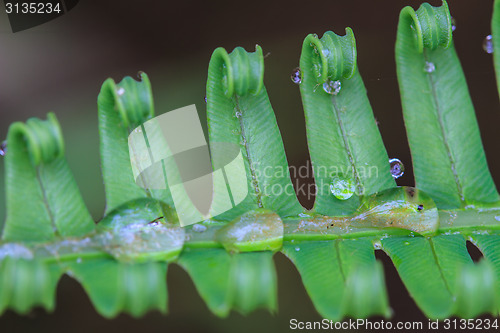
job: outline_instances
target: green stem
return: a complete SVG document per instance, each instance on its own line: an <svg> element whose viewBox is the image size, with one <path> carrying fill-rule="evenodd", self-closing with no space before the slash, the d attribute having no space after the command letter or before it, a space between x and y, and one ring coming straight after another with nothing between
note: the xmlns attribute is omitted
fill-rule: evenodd
<svg viewBox="0 0 500 333"><path fill-rule="evenodd" d="M380 228L355 226L359 219L359 215L330 217L321 215L294 216L283 219L284 227L284 233L283 240L288 241L315 241L320 240L370 238L374 244L387 237L404 236L414 237L419 234L400 228ZM34 243L27 245L37 258L47 263L77 261L92 258L108 258L112 256L106 252L98 240L99 233L94 233L84 238L59 238L48 243ZM500 206L481 209L471 209L443 210L439 211L440 227L435 234L451 234L459 233L467 237L477 234L497 233L500 229ZM202 232L197 232L190 228L186 228L184 248L223 248L222 244L217 241L216 234L226 223L211 221L200 223L208 229ZM8 242L1 242L0 247L0 259L2 256L1 247ZM62 253L56 253L60 248Z"/></svg>

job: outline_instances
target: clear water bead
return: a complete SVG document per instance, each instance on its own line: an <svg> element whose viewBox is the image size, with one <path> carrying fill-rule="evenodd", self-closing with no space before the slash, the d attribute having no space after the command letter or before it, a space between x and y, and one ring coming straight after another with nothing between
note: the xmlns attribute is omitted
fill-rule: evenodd
<svg viewBox="0 0 500 333"><path fill-rule="evenodd" d="M452 32L456 30L456 21L454 17L451 17L451 26Z"/></svg>
<svg viewBox="0 0 500 333"><path fill-rule="evenodd" d="M280 217L275 213L269 210L263 209L255 209L244 214L238 217L234 220L228 223L217 231L215 236L217 241L222 244L227 251L235 253L240 252L247 252L251 245L252 251L277 250L282 247L283 239L283 223Z"/></svg>
<svg viewBox="0 0 500 333"><path fill-rule="evenodd" d="M120 87L117 91L117 95L120 96L121 96L125 93L125 89L122 87Z"/></svg>
<svg viewBox="0 0 500 333"><path fill-rule="evenodd" d="M424 67L424 71L428 73L430 73L434 72L436 68L435 69L435 65L431 62L427 62L426 60Z"/></svg>
<svg viewBox="0 0 500 333"><path fill-rule="evenodd" d="M490 54L494 52L493 42L492 35L487 35L489 36L486 36L483 42L483 47L484 51Z"/></svg>
<svg viewBox="0 0 500 333"><path fill-rule="evenodd" d="M335 81L329 80L323 84L323 90L327 93L332 95L336 95L340 92L341 88L341 83L339 80Z"/></svg>
<svg viewBox="0 0 500 333"><path fill-rule="evenodd" d="M402 162L399 159L395 158L394 158L389 160L390 166L390 171L393 177L396 179L400 177L404 174L404 166Z"/></svg>
<svg viewBox="0 0 500 333"><path fill-rule="evenodd" d="M346 200L350 198L355 192L355 185L353 180L341 177L335 176L330 184L330 190L331 192L337 199L342 200Z"/></svg>
<svg viewBox="0 0 500 333"><path fill-rule="evenodd" d="M7 142L6 140L4 141L0 144L0 156L5 156L5 155L7 151Z"/></svg>
<svg viewBox="0 0 500 333"><path fill-rule="evenodd" d="M292 82L296 84L300 84L302 82L301 71L299 67L298 67L294 69L291 74L291 78Z"/></svg>
<svg viewBox="0 0 500 333"><path fill-rule="evenodd" d="M194 233L195 232L201 233L207 230L207 227L205 225L201 224L194 224L192 229L193 229Z"/></svg>
<svg viewBox="0 0 500 333"><path fill-rule="evenodd" d="M5 244L0 246L0 262L5 258L7 257L32 260L34 256L33 251L27 247L23 245L15 243L7 243Z"/></svg>

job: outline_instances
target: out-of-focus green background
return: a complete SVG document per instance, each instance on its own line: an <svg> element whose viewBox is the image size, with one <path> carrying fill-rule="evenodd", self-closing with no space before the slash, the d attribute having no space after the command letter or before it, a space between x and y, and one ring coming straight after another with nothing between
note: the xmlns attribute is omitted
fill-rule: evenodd
<svg viewBox="0 0 500 333"><path fill-rule="evenodd" d="M26 31L11 33L6 13L0 12L0 139L5 138L8 124L34 116L45 118L47 111L55 111L61 123L66 143L66 155L87 204L96 222L102 216L104 205L104 192L100 173L96 99L102 82L110 76L118 81L125 75L135 75L140 69L148 73L152 82L157 114L195 103L201 116L205 119L204 93L208 62L212 51L220 45L230 50L239 45L251 51L258 43L268 55L265 60L265 83L278 120L290 164L298 167L306 164L308 157L303 113L298 87L290 81L290 71L298 65L303 38L309 33L323 34L328 29L342 35L346 26L353 28L357 40L358 62L389 155L403 160L407 173L397 181L401 185L412 185L411 160L405 134L395 70L394 47L399 11L406 5L417 7L422 2L397 0L375 1L254 1L250 2L222 1L142 1L116 0L98 1L82 0L73 10L58 19ZM23 318L9 311L0 318L0 331L77 332L116 330L126 331L171 332L276 332L287 331L290 318L302 320L319 320L292 264L281 255L276 255L279 283L279 314L273 315L261 311L246 317L234 313L227 319L220 319L211 314L201 300L187 274L175 265L169 266L168 280L170 314L166 316L152 313L137 321L124 314L113 320L105 320L97 315L80 285L66 276L59 285L56 312L50 316L40 309ZM500 183L500 161L498 154L500 112L491 56L482 50L482 40L489 34L493 1L449 0L450 10L457 23L454 39L467 79L476 110L489 165L497 184ZM393 320L422 320L427 322L406 291L390 262L383 254L377 254L384 263L391 303L395 314ZM3 163L0 159L0 218L5 217ZM294 184L313 183L311 178L294 180ZM312 206L312 199L300 197L301 202L308 207ZM435 6L441 1L430 1Z"/></svg>

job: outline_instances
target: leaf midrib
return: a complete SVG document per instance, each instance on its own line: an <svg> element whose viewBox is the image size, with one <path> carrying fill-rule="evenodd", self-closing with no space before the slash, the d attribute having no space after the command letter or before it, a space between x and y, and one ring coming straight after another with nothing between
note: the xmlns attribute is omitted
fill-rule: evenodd
<svg viewBox="0 0 500 333"><path fill-rule="evenodd" d="M349 141L347 137L347 132L345 129L344 124L340 116L339 112L341 112L338 107L337 103L334 96L330 99L332 100L333 110L334 115L336 118L340 128L342 136L343 144L345 148L348 158L350 164L353 171L353 175L355 179L358 193L362 193L361 182L359 174L355 164L352 150L349 144Z"/></svg>
<svg viewBox="0 0 500 333"><path fill-rule="evenodd" d="M45 187L40 174L40 166L36 167L36 174L37 180L40 185L41 193L42 193L43 203L46 209L48 215L50 219L51 225L54 231L54 234L58 235L58 229L55 220L55 218L49 204Z"/></svg>
<svg viewBox="0 0 500 333"><path fill-rule="evenodd" d="M437 113L437 117L439 126L448 158L450 162L451 170L453 174L458 194L459 194L462 205L465 203L464 195L460 180L457 173L456 168L456 163L454 158L450 147L448 143L448 138L445 131L442 116L442 110L439 104L436 89L435 84L432 73L427 73L427 76L433 99L433 103L435 107ZM431 62L426 49L424 49L423 52L424 61L427 63L433 63Z"/></svg>
<svg viewBox="0 0 500 333"><path fill-rule="evenodd" d="M444 282L445 285L447 289L450 294L453 294L447 280L444 275L442 268L439 262L438 257L436 253L432 237L430 237L427 239L431 248L431 251L433 255L434 259L439 271L441 278Z"/></svg>
<svg viewBox="0 0 500 333"><path fill-rule="evenodd" d="M249 168L252 178L251 183L254 190L258 207L262 209L263 205L261 195L262 191L261 191L258 179L256 175L256 172L253 166L253 160L250 153L250 150L244 124L243 123L243 111L240 105L239 101L239 97L235 95L234 97L234 101L236 112L240 114L240 116L236 116L238 120L240 128L241 137L243 141L243 145L245 149L245 153L248 160Z"/></svg>

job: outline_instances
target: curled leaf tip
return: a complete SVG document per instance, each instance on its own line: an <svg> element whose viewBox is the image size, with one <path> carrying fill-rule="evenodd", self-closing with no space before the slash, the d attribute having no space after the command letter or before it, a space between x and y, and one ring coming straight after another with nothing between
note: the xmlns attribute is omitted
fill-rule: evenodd
<svg viewBox="0 0 500 333"><path fill-rule="evenodd" d="M106 80L104 84L98 99L98 104L103 104L112 99L116 108L125 127L136 127L154 116L154 110L151 86L150 81L146 73L139 71L136 79L129 76L125 77L117 84L112 78Z"/></svg>
<svg viewBox="0 0 500 333"><path fill-rule="evenodd" d="M18 122L11 125L9 136L8 140L10 144L10 149L24 149L16 143L22 144L25 141L28 154L34 166L38 166L42 163L47 163L64 156L64 143L60 126L54 113L48 113L47 120L43 120L36 118L30 118L24 123Z"/></svg>
<svg viewBox="0 0 500 333"><path fill-rule="evenodd" d="M340 36L328 30L321 39L315 34L308 35L304 41L303 48L309 47L312 53L312 61L313 71L316 76L318 83L323 83L329 80L349 79L353 76L356 70L356 61L357 55L355 38L352 29L347 27L345 36Z"/></svg>
<svg viewBox="0 0 500 333"><path fill-rule="evenodd" d="M241 96L247 94L257 95L261 90L263 86L264 68L264 58L262 48L257 44L255 52L248 52L241 47L236 47L229 55L224 48L220 47L214 51L210 64L211 67L216 66L220 72L219 73L221 83L224 94L227 98L231 98L235 94Z"/></svg>
<svg viewBox="0 0 500 333"><path fill-rule="evenodd" d="M402 22L404 22L413 32L419 53L423 52L424 47L433 51L439 47L448 48L452 41L452 24L450 12L446 1L443 1L442 5L438 7L433 6L428 3L423 3L416 11L412 8L408 6L402 9L400 17Z"/></svg>

